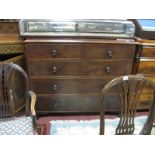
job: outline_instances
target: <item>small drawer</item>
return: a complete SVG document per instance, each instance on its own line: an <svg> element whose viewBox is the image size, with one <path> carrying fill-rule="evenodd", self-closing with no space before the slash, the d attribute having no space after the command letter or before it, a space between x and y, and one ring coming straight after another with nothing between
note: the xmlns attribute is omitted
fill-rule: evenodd
<svg viewBox="0 0 155 155"><path fill-rule="evenodd" d="M61 62L43 61L33 61L29 62L29 67L30 75L33 76L75 76L97 76L114 75L118 75L116 76L122 75L131 74L132 69L132 65L133 61L131 60L117 60L113 61L102 61L94 62L96 61L91 61L83 62L85 61L77 62Z"/></svg>
<svg viewBox="0 0 155 155"><path fill-rule="evenodd" d="M34 44L27 44L26 47L27 55L28 57L37 58L82 58L83 56L83 47L81 45L75 44L58 44L42 43L34 43L36 44L32 43Z"/></svg>
<svg viewBox="0 0 155 155"><path fill-rule="evenodd" d="M142 53L142 55L140 56L145 57L155 57L155 46L143 46Z"/></svg>
<svg viewBox="0 0 155 155"><path fill-rule="evenodd" d="M146 60L144 61L140 61L139 68L138 69L138 73L143 74L155 74L155 59L154 61L150 60L152 61L147 60L149 61Z"/></svg>
<svg viewBox="0 0 155 155"><path fill-rule="evenodd" d="M119 45L109 44L105 44L103 45L89 45L85 46L85 54L87 58L108 59L133 59L135 54L135 45Z"/></svg>

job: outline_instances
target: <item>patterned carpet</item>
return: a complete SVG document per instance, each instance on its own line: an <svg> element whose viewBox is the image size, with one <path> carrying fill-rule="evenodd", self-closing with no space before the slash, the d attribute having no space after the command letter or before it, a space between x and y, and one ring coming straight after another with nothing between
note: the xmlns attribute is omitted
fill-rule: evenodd
<svg viewBox="0 0 155 155"><path fill-rule="evenodd" d="M64 135L80 135L85 134L83 135L97 134L98 136L99 130L99 115L77 115L72 116L55 116L41 117L37 120L37 124L42 127L41 130L42 130L41 134L46 135L59 135L57 134ZM107 130L108 128L108 131L106 131L106 134L113 134L113 131L109 129L109 125L106 125L105 130ZM106 115L106 120L110 119L115 119L116 117L117 116ZM81 130L76 128L79 123L82 128L82 132ZM155 134L155 126L152 130L152 134ZM68 132L68 128L69 126L73 128L70 129L70 132ZM145 116L145 113L143 113L138 116ZM65 126L61 129L60 126L60 123L62 127L63 126ZM109 122L108 120L109 124L111 124L110 120ZM143 122L139 121L137 121L141 123ZM86 128L89 127L89 130L87 129ZM60 128L61 130L61 132L60 133ZM115 123L117 122L115 121L114 121ZM91 126L91 131L90 129ZM114 124L113 122L112 124ZM85 131L84 129L85 128ZM109 133L110 132L112 133Z"/></svg>
<svg viewBox="0 0 155 155"><path fill-rule="evenodd" d="M93 119L91 120L54 120L50 121L51 125L50 130L50 134L53 135L99 135L99 119ZM108 135L113 135L115 134L115 130L118 124L119 120L120 119L117 118L113 119L105 119L105 134ZM135 118L135 129L134 134L138 134L140 130L141 130L144 123L146 119L146 116L139 116Z"/></svg>

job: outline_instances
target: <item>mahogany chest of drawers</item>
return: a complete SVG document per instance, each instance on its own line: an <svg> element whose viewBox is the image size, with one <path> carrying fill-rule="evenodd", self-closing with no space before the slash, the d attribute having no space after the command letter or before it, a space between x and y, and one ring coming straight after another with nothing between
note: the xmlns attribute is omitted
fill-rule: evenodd
<svg viewBox="0 0 155 155"><path fill-rule="evenodd" d="M30 76L32 89L37 93L37 97L36 110L38 114L57 113L76 113L80 112L86 113L99 111L99 93L105 84L112 79L119 76L124 75L131 74L132 70L135 53L135 46L134 42L129 42L112 40L96 39L69 39L71 40L63 39L26 39L25 42L25 52L27 61L28 71ZM119 102L117 102L117 96L115 90L107 99L114 103L110 105L106 105L106 111L116 111L119 107Z"/></svg>

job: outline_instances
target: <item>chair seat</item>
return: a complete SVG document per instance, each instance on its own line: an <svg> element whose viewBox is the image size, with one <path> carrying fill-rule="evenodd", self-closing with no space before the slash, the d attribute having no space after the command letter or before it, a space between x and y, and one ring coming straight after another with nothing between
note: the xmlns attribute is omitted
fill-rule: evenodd
<svg viewBox="0 0 155 155"><path fill-rule="evenodd" d="M33 126L32 119L31 117L21 116L23 117L16 117L4 119L0 119L0 135L32 135L34 134L33 130Z"/></svg>

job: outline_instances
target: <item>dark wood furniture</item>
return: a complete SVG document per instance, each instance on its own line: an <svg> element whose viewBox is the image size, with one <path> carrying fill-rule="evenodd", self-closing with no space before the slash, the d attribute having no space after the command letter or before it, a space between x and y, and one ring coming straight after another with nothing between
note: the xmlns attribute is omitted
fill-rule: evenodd
<svg viewBox="0 0 155 155"><path fill-rule="evenodd" d="M18 65L12 63L0 62L0 134L10 134L8 135L17 134L37 134L36 121L35 105L36 97L35 93L29 90L29 79L25 71ZM19 78L22 79L22 85L21 83L19 88L15 83L18 82L15 80ZM24 115L19 112L23 109L20 107L24 107L25 110Z"/></svg>
<svg viewBox="0 0 155 155"><path fill-rule="evenodd" d="M154 81L155 81L155 44L155 20L151 19L140 19L136 20L133 20L133 23L134 21L136 27L136 31L135 36L136 34L136 39L139 43L138 47L137 48L137 55L136 53L137 60L136 62L137 64L135 68L136 69L135 73L140 74ZM151 97L151 95L149 91L148 91L143 95L144 101L143 99L143 104L144 106L148 104L149 100Z"/></svg>
<svg viewBox="0 0 155 155"><path fill-rule="evenodd" d="M138 38L137 39L138 43L139 42L137 53L137 58L138 56L137 62L136 60L137 66L136 73L146 77L147 78L155 82L155 41L153 40L146 40ZM145 107L148 105L149 100L152 96L152 94L148 91L146 91L144 95L143 93L143 100L142 104L144 108Z"/></svg>
<svg viewBox="0 0 155 155"><path fill-rule="evenodd" d="M138 57L137 52L139 49L138 43L134 39L135 26L131 21L125 20L106 20L102 19L98 20L67 20L63 21L49 20L20 20L20 35L24 38L26 62L28 71L31 81L31 88L37 93L38 99L36 106L36 110L38 114L77 113L84 113L99 112L99 93L105 84L114 78L122 75L133 74L137 74L138 62ZM120 106L116 94L116 90L107 99L115 103L112 106L106 105L107 112L113 112L118 111Z"/></svg>
<svg viewBox="0 0 155 155"><path fill-rule="evenodd" d="M152 127L154 119L155 111L155 83L152 81L142 76L138 75L131 75L127 76L122 76L115 79L114 79L105 85L105 86L102 90L100 96L100 135L104 134L105 124L104 114L106 110L106 104L113 104L113 102L109 102L106 98L107 98L108 94L112 93L115 88L117 91L117 95L120 99L120 109L118 113L119 115L119 120L115 130L115 134L119 135L126 134L134 134L135 128L136 128L135 123L135 119L139 104L141 99L141 95L147 90L149 89L151 95L152 94L153 95L151 103L147 113L147 118L139 134L151 134Z"/></svg>
<svg viewBox="0 0 155 155"><path fill-rule="evenodd" d="M0 61L9 61L9 59L17 57L17 56L21 56L22 57L18 57L19 62L20 60L23 61L22 63L24 66L23 49L23 44L22 40L19 35L19 30L18 21L16 20L0 20ZM16 58L15 60L17 60Z"/></svg>
<svg viewBox="0 0 155 155"><path fill-rule="evenodd" d="M22 40L19 35L19 31L18 20L0 20L0 62L12 62L19 65L24 68L25 68L25 61L23 53L23 44ZM15 85L20 87L21 85L22 84L18 84L22 81L20 80L22 79L18 78L17 77ZM18 108L20 108L24 105L18 104L22 106Z"/></svg>
<svg viewBox="0 0 155 155"><path fill-rule="evenodd" d="M29 77L30 75L32 89L36 92L38 97L36 106L36 110L38 114L70 113L82 113L99 112L99 93L105 84L112 79L119 76L123 75L132 74L132 71L135 54L135 49L136 43L132 40L124 39L120 40L112 39L102 39L72 38L68 38L58 39L60 38L27 37L24 42L25 44L25 53L27 62ZM120 108L116 98L112 95L107 99L114 101L114 103L112 106L106 105L107 111L116 111Z"/></svg>

